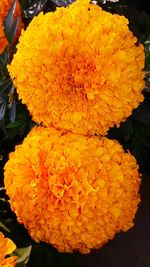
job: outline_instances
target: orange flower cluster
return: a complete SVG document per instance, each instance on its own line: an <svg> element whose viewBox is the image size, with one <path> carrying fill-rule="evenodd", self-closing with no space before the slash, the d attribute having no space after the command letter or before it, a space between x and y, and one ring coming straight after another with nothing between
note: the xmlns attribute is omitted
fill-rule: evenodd
<svg viewBox="0 0 150 267"><path fill-rule="evenodd" d="M0 18L3 22L8 13L10 9L12 4L13 4L13 0L1 0L0 3ZM16 5L15 13L14 16L15 18L19 17L19 24L17 34L17 38L18 38L21 32L21 30L23 27L23 23L21 13L21 8L19 0L17 0Z"/></svg>
<svg viewBox="0 0 150 267"><path fill-rule="evenodd" d="M121 230L126 231L133 226L133 221L140 199L138 193L140 182L136 161L130 153L125 153L117 141L113 141L103 137L99 139L98 137L87 137L83 135L73 134L69 132L63 133L53 128L49 128L35 127L24 140L23 144L16 147L16 151L10 154L10 158L5 167L5 186L10 199L11 208L17 215L19 222L24 224L29 231L31 237L37 241L44 241L51 244L61 252L71 252L78 250L83 253L87 253L93 248L99 248Z"/></svg>
<svg viewBox="0 0 150 267"><path fill-rule="evenodd" d="M0 16L0 54L3 52L8 43L8 41L5 35L4 30L3 22Z"/></svg>
<svg viewBox="0 0 150 267"><path fill-rule="evenodd" d="M16 245L13 242L13 241L8 238L5 238L3 234L0 231L0 267L14 267L16 263L16 257L14 256L8 257L8 255L9 255L16 249Z"/></svg>
<svg viewBox="0 0 150 267"><path fill-rule="evenodd" d="M27 106L32 115L34 120L39 123L43 123L47 127L52 126L59 129L67 129L74 133L89 134L98 134L105 135L109 128L115 125L119 126L120 122L125 120L139 104L143 100L143 96L141 92L144 87L143 75L144 61L144 51L142 45L137 46L137 40L130 31L128 27L128 21L124 16L114 15L104 11L96 5L90 4L88 0L78 0L67 8L59 8L53 13L41 14L33 19L26 31L22 35L17 48L18 50L9 68L9 72L14 80L19 96Z"/></svg>

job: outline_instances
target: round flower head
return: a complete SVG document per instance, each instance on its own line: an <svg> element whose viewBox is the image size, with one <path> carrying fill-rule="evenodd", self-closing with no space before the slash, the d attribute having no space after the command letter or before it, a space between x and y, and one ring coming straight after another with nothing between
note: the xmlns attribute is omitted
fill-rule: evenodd
<svg viewBox="0 0 150 267"><path fill-rule="evenodd" d="M6 36L5 36L3 23L1 17L0 18L0 54L1 54L7 45L8 43Z"/></svg>
<svg viewBox="0 0 150 267"><path fill-rule="evenodd" d="M14 267L16 263L16 257L14 256L8 257L8 255L12 254L12 252L16 249L16 245L13 242L13 241L8 238L5 238L3 234L0 231L0 267Z"/></svg>
<svg viewBox="0 0 150 267"><path fill-rule="evenodd" d="M13 4L14 0L1 0L0 3L0 17L2 18L3 22L8 13L10 9L12 4ZM22 27L23 29L23 23L21 13L21 8L19 0L17 0L16 5L16 7L14 17L15 18L19 17L19 23L16 37L20 37L19 36L21 32Z"/></svg>
<svg viewBox="0 0 150 267"><path fill-rule="evenodd" d="M67 129L75 133L90 134L106 134L109 128L115 125L119 126L120 122L125 120L143 99L141 92L144 86L142 70L144 66L144 54L142 45L136 46L137 40L129 30L128 25L128 21L125 17L117 15L113 15L104 11L99 7L93 4L89 4L87 0L78 0L67 8L59 8L53 13L41 14L33 19L26 31L22 35L17 48L18 50L11 64L8 68L16 86L20 97L27 106L32 115L34 120L39 123L43 123L46 127L53 126L59 129Z"/></svg>
<svg viewBox="0 0 150 267"><path fill-rule="evenodd" d="M83 253L88 253L93 248L99 248L121 230L126 231L133 226L133 221L140 199L138 193L140 181L138 170L134 157L128 153L124 153L123 149L116 141L112 141L106 138L88 137L70 133L63 133L52 128L34 128L27 137L22 144L17 146L15 152L10 154L10 158L5 167L5 187L10 199L11 208L16 214L20 223L23 223L28 230L32 238L38 241L43 241L53 245L61 252L72 252L78 250Z"/></svg>

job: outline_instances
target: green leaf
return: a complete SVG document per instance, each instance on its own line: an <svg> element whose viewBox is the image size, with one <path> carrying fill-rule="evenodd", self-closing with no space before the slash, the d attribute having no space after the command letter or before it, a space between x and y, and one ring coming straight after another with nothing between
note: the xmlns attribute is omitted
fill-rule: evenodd
<svg viewBox="0 0 150 267"><path fill-rule="evenodd" d="M16 0L14 0L12 5L4 21L5 30L6 36L8 34L12 26L14 18L14 15L16 7Z"/></svg>
<svg viewBox="0 0 150 267"><path fill-rule="evenodd" d="M3 54L0 55L0 65L2 65L2 67L6 67L8 63L9 65L10 61L10 55L8 51L4 51Z"/></svg>
<svg viewBox="0 0 150 267"><path fill-rule="evenodd" d="M5 50L4 51L0 56L0 84L4 82L6 80L10 80L9 74L8 73L7 66L10 62L10 55L9 51ZM0 87L0 91L4 89Z"/></svg>
<svg viewBox="0 0 150 267"><path fill-rule="evenodd" d="M9 43L12 44L16 36L17 31L19 23L19 18L18 16L15 20L14 18L14 21L10 30L7 38L8 38Z"/></svg>
<svg viewBox="0 0 150 267"><path fill-rule="evenodd" d="M14 1L4 21L4 27L6 36L10 44L12 44L15 38L17 29L18 28L19 18L14 19L14 17L16 6L16 0L14 0Z"/></svg>
<svg viewBox="0 0 150 267"><path fill-rule="evenodd" d="M30 256L32 246L27 246L29 247L22 248L18 248L16 249L14 254L18 257L16 264L16 267L24 267L26 266Z"/></svg>
<svg viewBox="0 0 150 267"><path fill-rule="evenodd" d="M0 81L0 92L1 94L6 93L7 95L10 90L10 86L11 88L12 83L11 79L7 78L9 79L5 78L1 80Z"/></svg>
<svg viewBox="0 0 150 267"><path fill-rule="evenodd" d="M15 122L16 116L16 92L14 86L12 85L10 89L10 91L8 95L9 99L9 105L8 103L9 113L9 118L11 122L11 123Z"/></svg>
<svg viewBox="0 0 150 267"><path fill-rule="evenodd" d="M146 71L150 71L150 41L146 41L145 44L145 69Z"/></svg>
<svg viewBox="0 0 150 267"><path fill-rule="evenodd" d="M0 228L1 228L6 231L9 232L11 231L6 227L6 225L4 223L0 222Z"/></svg>
<svg viewBox="0 0 150 267"><path fill-rule="evenodd" d="M5 125L4 120L5 114L7 103L4 98L0 96L0 129L1 127L2 131L5 131Z"/></svg>
<svg viewBox="0 0 150 267"><path fill-rule="evenodd" d="M6 125L6 129L10 129L20 127L22 124L22 120L18 120L18 121L13 122Z"/></svg>

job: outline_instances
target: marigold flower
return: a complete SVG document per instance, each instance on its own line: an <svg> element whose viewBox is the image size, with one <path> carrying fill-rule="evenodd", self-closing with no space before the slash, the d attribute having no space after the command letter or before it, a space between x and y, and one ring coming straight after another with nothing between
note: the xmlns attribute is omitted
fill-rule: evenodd
<svg viewBox="0 0 150 267"><path fill-rule="evenodd" d="M27 106L32 115L34 120L39 123L43 123L46 127L53 126L59 129L68 129L75 133L90 134L106 134L109 128L115 125L119 126L120 122L125 120L139 104L143 99L141 92L144 87L143 74L142 70L144 66L144 51L142 45L136 46L137 40L129 30L128 25L128 21L125 17L117 15L113 15L104 11L100 7L88 3L89 1L78 0L67 8L58 8L56 12L43 15L42 13L33 19L26 31L21 35L20 42L17 47L18 50L11 64L8 68L16 86L20 97Z"/></svg>
<svg viewBox="0 0 150 267"><path fill-rule="evenodd" d="M1 0L0 3L0 17L2 18L3 22L8 13L14 0ZM16 5L15 13L14 16L15 18L19 17L19 23L16 37L18 38L20 36L21 30L22 29L24 25L23 24L21 13L21 8L19 0L17 0Z"/></svg>
<svg viewBox="0 0 150 267"><path fill-rule="evenodd" d="M5 36L3 24L1 17L0 18L0 54L1 54L7 45L8 43L6 36Z"/></svg>
<svg viewBox="0 0 150 267"><path fill-rule="evenodd" d="M17 146L15 152L11 153L9 161L5 164L5 187L10 199L11 208L16 214L20 223L23 223L28 230L32 238L38 241L43 241L51 244L61 252L71 252L78 250L83 253L88 253L93 248L99 248L121 230L126 231L133 226L133 221L140 199L138 193L140 182L136 161L130 153L125 153L119 143L106 138L88 137L81 135L69 133L63 133L53 128L36 128L31 131L22 144Z"/></svg>
<svg viewBox="0 0 150 267"><path fill-rule="evenodd" d="M8 255L9 255L16 249L16 245L13 242L13 241L8 238L5 238L3 234L0 231L0 267L14 267L16 263L16 257L14 256L8 257Z"/></svg>

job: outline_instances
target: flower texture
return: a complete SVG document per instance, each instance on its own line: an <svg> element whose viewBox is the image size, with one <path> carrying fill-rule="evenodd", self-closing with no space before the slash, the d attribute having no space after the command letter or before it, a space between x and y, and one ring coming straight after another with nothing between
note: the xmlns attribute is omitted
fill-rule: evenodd
<svg viewBox="0 0 150 267"><path fill-rule="evenodd" d="M4 30L3 22L0 16L0 54L1 54L7 45L8 43L7 39L5 35Z"/></svg>
<svg viewBox="0 0 150 267"><path fill-rule="evenodd" d="M0 3L0 16L3 21L4 21L4 20L8 13L10 9L12 4L13 4L13 0L1 0ZM14 17L15 18L19 17L19 23L17 32L16 39L20 36L21 30L22 29L24 25L23 24L21 13L21 8L19 0L17 0L16 5L16 7Z"/></svg>
<svg viewBox="0 0 150 267"><path fill-rule="evenodd" d="M33 239L37 241L43 241L51 244L61 252L72 252L78 250L83 253L88 253L93 248L99 248L121 230L126 231L133 226L133 221L140 199L138 194L140 182L137 164L135 158L129 153L125 153L119 143L108 139L104 137L100 138L96 137L87 137L83 135L73 134L68 132L64 133L53 128L40 128L35 127L29 134L21 145L17 146L15 152L11 153L9 161L5 164L5 187L10 199L11 208L16 214L19 222L24 224Z"/></svg>
<svg viewBox="0 0 150 267"><path fill-rule="evenodd" d="M36 122L41 123L48 127L53 126L58 129L68 129L74 133L91 134L106 134L109 128L115 125L119 126L120 122L125 120L139 104L143 100L143 96L141 92L144 87L143 75L144 59L144 51L142 45L136 46L137 40L129 30L128 25L128 21L125 17L117 15L113 15L104 11L99 7L93 4L89 4L87 0L78 0L67 8L58 8L56 12L43 15L43 13L33 19L26 31L21 35L20 42L17 47L17 52L11 64L8 68L16 86L20 97L27 106L33 117Z"/></svg>
<svg viewBox="0 0 150 267"><path fill-rule="evenodd" d="M0 267L14 267L16 263L16 257L14 256L8 257L8 255L9 255L16 249L16 245L13 242L13 241L8 238L5 238L3 234L0 231Z"/></svg>

